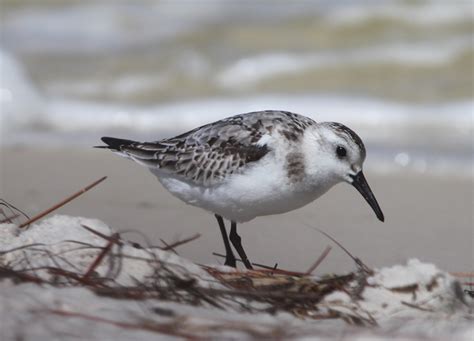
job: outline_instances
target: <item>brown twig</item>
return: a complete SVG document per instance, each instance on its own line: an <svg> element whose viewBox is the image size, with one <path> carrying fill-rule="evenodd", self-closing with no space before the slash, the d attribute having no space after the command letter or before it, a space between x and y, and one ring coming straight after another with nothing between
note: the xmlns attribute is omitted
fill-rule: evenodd
<svg viewBox="0 0 474 341"><path fill-rule="evenodd" d="M301 272L293 271L282 269L267 267L269 268L264 268L260 270L256 270L263 273L266 273L282 275L293 276L300 277L305 276L305 273ZM256 266L260 266L262 265L256 264L252 264Z"/></svg>
<svg viewBox="0 0 474 341"><path fill-rule="evenodd" d="M4 206L10 210L12 214L14 211L18 212L18 216L15 217L15 218L19 216L22 215L28 220L29 219L30 219L28 215L21 210L5 200L0 198L0 206ZM4 217L8 217L7 216L5 212L1 207L0 209L0 215L1 213ZM13 219L15 219L14 218L10 218Z"/></svg>
<svg viewBox="0 0 474 341"><path fill-rule="evenodd" d="M281 269L279 269L274 266L270 266L258 263L256 263L252 262L251 264L256 267L259 267L265 270L252 270L262 272L267 271L272 273L288 275L293 276L304 276L305 274L306 273L292 271ZM213 252L212 255L220 257L225 258L226 256L222 254ZM243 263L242 259L236 258L237 263L238 262Z"/></svg>
<svg viewBox="0 0 474 341"><path fill-rule="evenodd" d="M353 256L345 247L334 238L327 233L317 228L313 227L310 226L310 228L314 229L324 235L332 241L340 248L350 257L351 257L358 266L363 270L368 273L372 273L373 271L367 266L357 257Z"/></svg>
<svg viewBox="0 0 474 341"><path fill-rule="evenodd" d="M20 216L20 214L14 214L14 215L7 217L3 218L5 219L0 220L0 224L7 223L5 222L12 223L13 219L14 219Z"/></svg>
<svg viewBox="0 0 474 341"><path fill-rule="evenodd" d="M24 282L33 282L39 284L41 284L45 282L44 280L36 276L25 273L18 271L13 270L8 268L0 267L0 278L14 278Z"/></svg>
<svg viewBox="0 0 474 341"><path fill-rule="evenodd" d="M433 310L432 309L428 309L405 301L400 301L400 303L411 308L412 308L423 311L428 312L433 312Z"/></svg>
<svg viewBox="0 0 474 341"><path fill-rule="evenodd" d="M328 245L322 253L315 262L306 272L307 275L309 275L318 267L331 251L332 247Z"/></svg>
<svg viewBox="0 0 474 341"><path fill-rule="evenodd" d="M104 234L93 229L92 228L85 225L81 224L81 228L82 227L88 231L108 241L109 241L113 238L113 234L112 236L108 236Z"/></svg>
<svg viewBox="0 0 474 341"><path fill-rule="evenodd" d="M48 270L48 273L69 281L69 285L75 286L74 282L78 283L85 286L96 287L104 281L103 277L99 280L92 278L86 278L80 274L60 268L56 267L44 267L44 269ZM52 283L47 283L50 284Z"/></svg>
<svg viewBox="0 0 474 341"><path fill-rule="evenodd" d="M188 243L197 239L201 236L199 233L195 234L195 235L180 241L178 241L172 244L167 244L162 240L161 240L166 246L162 248L161 249L165 251L172 250L176 247L184 244Z"/></svg>
<svg viewBox="0 0 474 341"><path fill-rule="evenodd" d="M313 300L319 300L323 296L323 292L317 293L300 292L281 290L251 290L229 289L210 288L200 287L195 287L194 290L212 297L226 296L233 297L253 298L259 300L266 300L271 299L280 300L280 299L300 301L305 304ZM154 298L157 292L153 290L147 291L147 288L143 287L121 287L119 288L97 288L94 290L97 294L112 297L123 297L125 294L127 298L134 297L134 299L141 299ZM169 291L174 290L173 288L168 288Z"/></svg>
<svg viewBox="0 0 474 341"><path fill-rule="evenodd" d="M164 244L167 249L171 251L177 255L178 255L177 251L173 248L164 240L160 238L160 241ZM165 248L161 247L159 248L162 250Z"/></svg>
<svg viewBox="0 0 474 341"><path fill-rule="evenodd" d="M18 227L22 228L42 218L57 209L63 206L91 189L103 181L108 177L106 175L98 180L87 186L86 187L67 198L50 208L37 215L25 222Z"/></svg>
<svg viewBox="0 0 474 341"><path fill-rule="evenodd" d="M119 235L118 233L114 233L110 238L109 242L108 243L104 248L100 254L99 254L86 272L83 277L83 279L87 279L97 267L106 255L112 249L113 245L119 241Z"/></svg>
<svg viewBox="0 0 474 341"><path fill-rule="evenodd" d="M266 265L252 262L251 264L254 266L263 268L264 269L270 270L274 270L274 267L273 267ZM213 251L212 255L217 256L223 258L227 257L226 256L222 254L214 252ZM236 261L242 263L244 262L241 259L237 258L236 258Z"/></svg>

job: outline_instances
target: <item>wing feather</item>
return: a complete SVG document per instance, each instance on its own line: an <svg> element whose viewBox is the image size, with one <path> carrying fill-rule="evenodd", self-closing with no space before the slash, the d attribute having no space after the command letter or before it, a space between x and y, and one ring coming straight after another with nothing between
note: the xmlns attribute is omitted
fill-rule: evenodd
<svg viewBox="0 0 474 341"><path fill-rule="evenodd" d="M243 171L246 167L262 158L272 150L268 143L274 133L278 133L291 141L296 140L302 133L306 127L315 123L312 119L292 113L279 111L261 111L238 115L200 127L178 136L158 141L143 143L111 138L103 138L104 142L108 144L109 148L148 167L170 172L180 176L187 180L198 184L211 185L219 182L234 173Z"/></svg>

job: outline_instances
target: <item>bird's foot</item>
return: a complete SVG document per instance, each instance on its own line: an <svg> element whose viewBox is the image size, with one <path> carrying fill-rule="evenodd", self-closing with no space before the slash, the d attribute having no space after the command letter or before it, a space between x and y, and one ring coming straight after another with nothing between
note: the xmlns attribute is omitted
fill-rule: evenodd
<svg viewBox="0 0 474 341"><path fill-rule="evenodd" d="M248 270L253 270L253 267L250 261L246 258L242 260L245 266Z"/></svg>
<svg viewBox="0 0 474 341"><path fill-rule="evenodd" d="M236 259L232 254L231 256L227 255L226 254L225 263L223 263L227 266L233 267L236 268Z"/></svg>

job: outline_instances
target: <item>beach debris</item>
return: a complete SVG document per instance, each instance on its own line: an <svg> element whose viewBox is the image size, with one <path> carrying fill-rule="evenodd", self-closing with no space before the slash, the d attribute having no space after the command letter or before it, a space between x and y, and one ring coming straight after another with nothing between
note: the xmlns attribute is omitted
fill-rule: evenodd
<svg viewBox="0 0 474 341"><path fill-rule="evenodd" d="M3 216L0 220L0 224L9 223L14 223L17 218L21 216L22 216L29 220L30 219L28 215L20 209L16 207L12 204L9 202L5 200L0 198L0 216Z"/></svg>
<svg viewBox="0 0 474 341"><path fill-rule="evenodd" d="M77 192L63 200L46 210L38 214L32 218L23 223L18 226L21 228L26 227L42 218L61 207L93 188L103 181L108 177L104 176Z"/></svg>
<svg viewBox="0 0 474 341"><path fill-rule="evenodd" d="M340 320L347 324L362 326L378 326L380 322L393 316L414 316L421 313L436 314L442 311L449 315L471 300L467 294L459 298L459 282L449 274L439 270L433 265L411 259L407 264L371 270L360 262L356 262L356 270L348 274L318 276L311 274L314 270L330 252L331 248L327 247L310 268L304 272L291 271L267 266L263 269L242 271L223 266L197 265L173 253L178 247L197 239L199 234L173 243L165 242L163 247L149 246L138 247L98 220L57 215L32 225L28 230L17 233L18 227L13 224L2 224L0 230L0 279L8 278L17 283L33 283L62 288L84 287L102 297L149 302L155 300L241 313L289 314L299 319L327 320ZM72 312L49 309L49 313L67 316L80 316Z"/></svg>

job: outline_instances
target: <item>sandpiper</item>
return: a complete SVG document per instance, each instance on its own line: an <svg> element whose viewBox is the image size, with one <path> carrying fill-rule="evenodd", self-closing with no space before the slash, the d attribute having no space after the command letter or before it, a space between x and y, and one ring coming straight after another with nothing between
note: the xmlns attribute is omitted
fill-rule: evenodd
<svg viewBox="0 0 474 341"><path fill-rule="evenodd" d="M236 266L236 259L230 246L229 239L247 268L253 268L241 244L241 239L237 232L237 223L247 222L256 217L287 212L301 207L315 200L340 181L350 183L359 191L374 211L379 221L384 221L384 216L362 172L362 168L366 155L366 149L360 137L345 125L333 122L317 122L307 117L286 111L266 110L237 115L202 126L178 136L152 142L142 142L103 136L102 141L108 146L98 146L109 149L148 168L168 191L186 203L202 208L214 214L218 222L226 250L225 265ZM223 218L231 221L230 233L228 237Z"/></svg>

